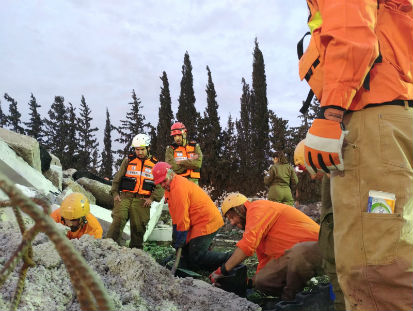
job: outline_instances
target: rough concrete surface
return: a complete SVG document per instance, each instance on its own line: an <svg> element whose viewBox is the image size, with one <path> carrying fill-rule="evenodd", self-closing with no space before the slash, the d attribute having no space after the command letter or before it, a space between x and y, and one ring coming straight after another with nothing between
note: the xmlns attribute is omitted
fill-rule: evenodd
<svg viewBox="0 0 413 311"><path fill-rule="evenodd" d="M113 302L114 310L206 310L260 310L259 306L235 295L214 287L202 281L189 278L178 278L170 276L170 271L158 265L154 259L141 250L120 247L110 239L96 240L88 235L84 235L80 240L72 240L73 244L86 260L94 271L101 277L110 298ZM34 259L36 266L28 271L24 290L18 310L64 310L71 311L80 310L80 306L74 294L64 265L53 245L44 234L39 234L33 243ZM21 241L21 235L15 221L2 221L0 225L0 269ZM0 310L7 310L14 293L17 280L18 267L8 278L4 285L0 289Z"/></svg>
<svg viewBox="0 0 413 311"><path fill-rule="evenodd" d="M96 204L100 206L111 210L113 207L113 199L111 195L110 194L111 186L107 185L95 180L84 177L81 178L75 181L80 185L86 190L90 192L96 199Z"/></svg>

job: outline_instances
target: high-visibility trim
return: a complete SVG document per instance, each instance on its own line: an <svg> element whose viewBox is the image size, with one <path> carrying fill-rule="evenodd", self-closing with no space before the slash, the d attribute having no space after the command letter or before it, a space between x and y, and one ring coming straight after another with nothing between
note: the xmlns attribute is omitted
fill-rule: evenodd
<svg viewBox="0 0 413 311"><path fill-rule="evenodd" d="M189 159L193 159L196 153L195 152L195 147L196 143L194 144L187 144L184 148L183 146L179 146L176 148L174 148L174 157L175 161L180 161ZM178 174L181 176L188 177L196 179L200 179L200 172L196 170L191 169L187 169L184 173Z"/></svg>
<svg viewBox="0 0 413 311"><path fill-rule="evenodd" d="M315 12L311 19L308 23L308 26L310 30L311 34L312 34L314 30L320 27L321 27L323 21L322 20L321 14L318 10L317 12Z"/></svg>
<svg viewBox="0 0 413 311"><path fill-rule="evenodd" d="M142 189L143 184L146 179L154 181L152 170L155 164L152 160L152 158L148 159L142 160L138 158L134 158L133 160L129 162L126 173L125 172L125 177L132 177L136 178L136 183L134 191L125 190L121 190L125 192L129 192L138 193L144 195L151 195L151 191L145 190Z"/></svg>

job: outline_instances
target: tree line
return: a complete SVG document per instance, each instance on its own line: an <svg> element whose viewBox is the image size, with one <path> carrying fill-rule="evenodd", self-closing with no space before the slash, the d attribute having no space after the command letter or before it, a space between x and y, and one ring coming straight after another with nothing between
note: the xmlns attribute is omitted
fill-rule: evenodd
<svg viewBox="0 0 413 311"><path fill-rule="evenodd" d="M303 139L317 112L317 105L313 102L308 113L300 116L301 124L295 127L290 127L287 121L278 116L275 111L268 109L266 76L264 58L256 38L255 41L252 68L252 84L248 84L245 78L241 78L240 116L229 115L222 128L218 108L217 96L210 68L206 65L207 81L205 90L207 97L207 105L202 114L195 107L196 99L193 87L192 67L188 51L184 56L178 108L175 116L172 109L168 77L165 71L161 74L161 88L159 99L158 123L156 127L146 120L142 112L142 101L132 89L129 110L117 127L112 123L108 108L106 110L106 121L104 132L103 147L99 148L97 137L98 128L92 126L91 110L82 94L79 108L74 107L71 102L65 102L64 96L55 96L47 117L42 117L39 112L40 105L32 93L28 103L30 111L28 122L22 122L16 100L7 93L3 94L5 101L9 103L9 114L3 112L0 100L0 126L32 137L60 159L64 169L73 168L80 170L87 170L102 177L113 177L123 158L129 152L132 139L137 133L147 133L152 139L151 153L163 161L166 146L171 143L170 128L175 121L183 122L188 130L189 139L198 141L204 155L200 184L210 187L213 196L217 197L225 191L239 191L251 196L265 190L263 182L264 172L272 163L271 156L273 151L283 151L292 164L295 145ZM301 173L300 180L305 202L319 200L319 183L311 180ZM116 150L112 149L113 138L123 148Z"/></svg>

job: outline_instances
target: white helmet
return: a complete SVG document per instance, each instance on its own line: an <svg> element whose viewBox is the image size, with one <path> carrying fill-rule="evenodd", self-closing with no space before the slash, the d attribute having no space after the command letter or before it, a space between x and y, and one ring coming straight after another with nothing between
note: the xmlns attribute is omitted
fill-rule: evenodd
<svg viewBox="0 0 413 311"><path fill-rule="evenodd" d="M132 141L132 147L136 147L134 148L141 147L148 147L150 144L151 140L149 136L145 134L139 134L135 136Z"/></svg>

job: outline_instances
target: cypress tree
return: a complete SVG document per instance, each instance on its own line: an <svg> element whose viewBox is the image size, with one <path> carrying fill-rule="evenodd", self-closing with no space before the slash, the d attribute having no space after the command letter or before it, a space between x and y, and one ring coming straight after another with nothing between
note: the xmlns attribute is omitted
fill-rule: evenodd
<svg viewBox="0 0 413 311"><path fill-rule="evenodd" d="M113 163L112 144L111 133L113 128L111 124L109 110L108 112L108 108L106 108L106 121L104 133L104 148L101 156L102 160L100 173L103 177L107 177L111 180L113 173Z"/></svg>
<svg viewBox="0 0 413 311"><path fill-rule="evenodd" d="M257 181L263 188L263 171L267 168L269 163L268 159L269 151L269 118L267 96L267 88L265 70L264 59L256 37L255 42L255 46L253 56L252 86L255 97L251 120L254 145L253 151L257 173Z"/></svg>
<svg viewBox="0 0 413 311"><path fill-rule="evenodd" d="M4 128L7 124L7 115L4 114L1 106L1 100L0 103L0 127Z"/></svg>
<svg viewBox="0 0 413 311"><path fill-rule="evenodd" d="M29 112L30 117L30 121L24 123L27 127L26 131L27 135L28 135L36 139L39 143L43 143L42 119L37 109L41 107L37 102L36 99L33 94L32 92L31 94L31 98L29 104L30 114Z"/></svg>
<svg viewBox="0 0 413 311"><path fill-rule="evenodd" d="M98 147L97 139L94 132L98 131L98 128L91 128L91 122L93 119L91 116L91 111L85 100L84 96L82 94L81 101L80 112L80 116L78 119L79 146L79 161L80 169L92 169L93 154L94 150Z"/></svg>
<svg viewBox="0 0 413 311"><path fill-rule="evenodd" d="M49 117L46 121L46 128L47 138L45 142L46 147L57 157L62 160L64 159L65 151L67 145L68 127L68 117L64 102L64 97L60 96L55 96L54 102L48 112ZM64 160L62 164L64 170L68 168Z"/></svg>
<svg viewBox="0 0 413 311"><path fill-rule="evenodd" d="M187 50L184 57L184 63L182 67L182 77L180 85L181 87L179 101L178 111L176 115L177 120L184 123L188 131L188 135L192 138L197 139L197 128L198 120L200 116L195 107L195 103L196 99L194 93L193 86L193 82L192 67L189 55Z"/></svg>
<svg viewBox="0 0 413 311"><path fill-rule="evenodd" d="M234 191L240 191L239 186L238 172L238 168L240 163L239 154L237 148L237 137L235 129L235 124L232 120L231 114L229 116L226 128L222 133L222 155L219 168L217 175L217 179L216 186L217 189L224 189L229 192Z"/></svg>
<svg viewBox="0 0 413 311"><path fill-rule="evenodd" d="M98 148L96 148L92 151L91 156L91 161L89 165L89 169L93 174L98 175L99 173L99 167L100 167L102 162L101 161L100 156L98 150Z"/></svg>
<svg viewBox="0 0 413 311"><path fill-rule="evenodd" d="M17 105L17 101L6 93L5 92L4 97L10 104L9 105L9 115L7 121L8 125L10 126L11 130L15 131L16 133L23 134L25 133L23 128L20 126L21 122L20 117L21 119L21 114L19 113Z"/></svg>
<svg viewBox="0 0 413 311"><path fill-rule="evenodd" d="M202 138L200 142L203 153L202 179L203 183L209 185L214 183L216 179L217 168L216 165L219 160L221 152L222 143L221 142L222 136L220 121L218 114L218 104L216 100L217 95L215 89L214 83L213 83L210 69L207 65L206 69L208 76L208 82L206 86L207 104L202 121L202 129L199 133L199 137Z"/></svg>
<svg viewBox="0 0 413 311"><path fill-rule="evenodd" d="M130 149L131 143L134 136L141 133L144 133L144 128L148 124L144 124L145 118L140 112L142 107L140 98L136 97L135 89L132 92L132 97L133 101L129 103L130 107L130 111L126 115L126 119L121 121L121 125L117 129L120 137L114 140L119 143L124 147L116 152L119 156L118 160L115 162L119 166L123 159L128 153Z"/></svg>
<svg viewBox="0 0 413 311"><path fill-rule="evenodd" d="M271 110L269 112L269 117L271 128L269 138L271 144L271 148L275 151L286 151L288 146L288 120L285 120L278 116Z"/></svg>
<svg viewBox="0 0 413 311"><path fill-rule="evenodd" d="M81 167L79 161L79 152L78 123L78 119L76 115L76 108L69 102L66 113L68 118L67 127L67 135L66 140L67 150L61 160L65 167L80 169Z"/></svg>
<svg viewBox="0 0 413 311"><path fill-rule="evenodd" d="M160 161L164 161L166 147L170 144L170 129L172 125L173 119L173 114L171 106L171 99L167 74L164 70L161 78L162 84L160 96L160 105L158 115L158 123L156 133L156 142L154 147L153 145L154 153Z"/></svg>

